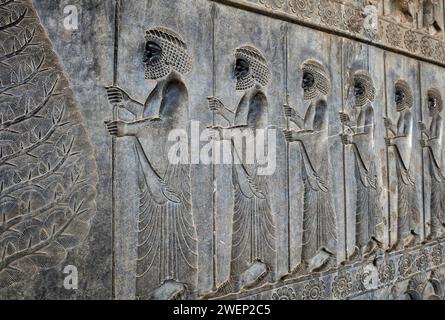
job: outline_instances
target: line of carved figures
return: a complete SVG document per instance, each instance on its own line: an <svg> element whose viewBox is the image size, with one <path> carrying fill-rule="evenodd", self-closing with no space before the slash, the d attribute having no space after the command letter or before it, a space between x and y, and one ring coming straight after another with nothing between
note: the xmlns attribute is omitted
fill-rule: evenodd
<svg viewBox="0 0 445 320"><path fill-rule="evenodd" d="M135 152L139 170L140 204L138 237L137 292L139 298L166 299L183 298L196 292L197 274L197 233L191 207L190 165L168 163L166 140L171 129L187 129L189 101L187 87L183 78L192 68L192 59L182 38L171 30L159 27L147 30L144 59L146 79L156 80L157 84L146 100L141 103L118 87L107 88L110 104L120 106L134 115L134 121L106 121L110 134L118 137L135 136ZM352 99L351 107L340 113L339 118L344 128L341 138L347 152L352 152L354 159L354 177L356 182L355 223L355 250L347 259L350 263L370 258L387 250L399 250L419 243L419 231L420 211L416 202L416 186L412 173L411 162L414 124L412 91L407 82L400 80L394 84L397 119L384 118L387 149L393 151L397 178L397 240L388 248L383 248L383 241L378 230L383 224L382 212L379 208L379 188L376 167L375 125L377 121L373 104L376 94L372 79L367 72L359 71L351 75L350 88ZM289 161L299 161L304 192L301 253L301 263L286 277L290 278L337 267L337 220L329 187L328 152L328 99L331 89L331 81L327 70L320 62L310 59L301 64L303 98L307 106L305 115L299 115L294 108L285 104L282 111L290 124L284 133L287 142L299 146L301 157ZM230 278L205 297L214 297L255 287L271 280L277 253L276 244L277 235L275 215L271 209L267 183L268 178L257 174L258 166L241 162L232 166L232 181L234 196ZM226 107L220 99L213 97L208 98L210 111L230 123L227 127L212 127L222 133L241 128L261 129L267 127L269 104L265 89L270 79L270 71L264 55L252 46L244 46L235 50L233 75L236 79L236 89L244 94L235 110ZM442 237L444 224L445 179L441 169L442 149L441 139L443 127L441 113L443 105L440 91L431 88L428 92L429 125L419 124L422 132L421 143L426 152L431 180L431 240Z"/></svg>

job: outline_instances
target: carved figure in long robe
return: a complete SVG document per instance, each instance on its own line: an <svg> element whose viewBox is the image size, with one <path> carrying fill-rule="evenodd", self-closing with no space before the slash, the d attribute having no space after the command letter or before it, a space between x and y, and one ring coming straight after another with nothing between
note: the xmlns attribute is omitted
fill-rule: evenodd
<svg viewBox="0 0 445 320"><path fill-rule="evenodd" d="M289 106L284 105L285 115L298 126L299 130L284 130L287 141L299 144L301 152L301 166L304 190L303 209L303 235L301 264L293 270L297 274L321 270L335 266L336 261L337 243L336 217L332 203L328 180L329 174L328 169L329 165L328 126L328 106L326 98L330 90L330 82L329 77L323 65L314 60L307 60L301 67L303 74L302 87L304 91L304 100L309 102L304 118L298 115L296 111Z"/></svg>
<svg viewBox="0 0 445 320"><path fill-rule="evenodd" d="M412 245L418 241L418 234L416 230L419 222L419 211L416 199L416 193L415 182L411 172L412 145L413 143L413 115L411 111L413 104L413 96L409 86L404 80L398 80L395 85L395 101L398 114L397 124L393 125L392 121L388 118L384 119L388 134L385 140L388 148L394 149L394 157L396 170L398 195L397 198L397 239L391 249L399 250Z"/></svg>
<svg viewBox="0 0 445 320"><path fill-rule="evenodd" d="M120 120L107 122L107 128L111 134L118 137L135 136L136 167L139 171L140 203L138 239L137 280L136 287L138 298L165 299L176 299L183 298L195 290L197 275L197 235L191 208L190 177L190 163L176 163L168 157L170 145L167 140L170 132L174 129L187 130L189 102L187 88L181 76L186 74L191 70L192 62L185 43L175 32L165 28L155 28L147 31L144 61L146 79L156 80L156 85L143 104L131 98L124 90L117 87L108 88L109 101L113 104L126 109L135 116L135 121L125 122Z"/></svg>
<svg viewBox="0 0 445 320"><path fill-rule="evenodd" d="M379 246L381 246L381 241L377 240L377 226L382 223L382 217L379 202L378 184L376 171L375 130L375 118L374 109L372 103L375 98L375 89L371 77L366 72L358 71L352 77L354 105L352 109L348 112L340 112L340 119L346 128L345 132L342 136L342 141L345 146L349 146L354 156L354 163L356 187L355 220L355 250L348 259L353 260L375 253Z"/></svg>
<svg viewBox="0 0 445 320"><path fill-rule="evenodd" d="M233 143L236 133L241 134L241 130L249 130L254 137L258 129L266 130L268 125L268 101L263 88L269 83L270 72L263 54L257 49L251 46L243 46L235 50L235 66L234 75L237 81L236 90L244 93L235 111L226 107L221 100L215 97L209 97L209 109L229 123L228 127L215 126L213 129L218 131L222 138L231 142L233 160L232 173L232 181L234 189L234 198L231 261L231 275L229 280L218 288L216 294L223 294L253 287L261 283L271 275L276 262L276 249L275 218L271 210L267 180L268 176L258 175L258 163L247 163L243 158L241 149Z"/></svg>
<svg viewBox="0 0 445 320"><path fill-rule="evenodd" d="M443 131L443 121L441 114L443 107L443 101L440 92L435 88L428 90L428 106L430 121L428 128L424 123L419 123L422 133L421 145L426 152L426 164L428 168L431 180L431 194L430 201L431 223L431 232L427 240L433 240L439 238L444 235L445 217L445 178L442 171L443 158L442 155Z"/></svg>

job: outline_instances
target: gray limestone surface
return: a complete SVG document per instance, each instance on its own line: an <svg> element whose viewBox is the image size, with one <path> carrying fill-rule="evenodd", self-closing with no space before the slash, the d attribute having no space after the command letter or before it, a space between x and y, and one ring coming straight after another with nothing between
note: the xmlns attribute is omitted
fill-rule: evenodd
<svg viewBox="0 0 445 320"><path fill-rule="evenodd" d="M272 299L276 300L353 299L445 299L445 163L443 109L445 55L444 10L443 0L403 10L398 1L262 0L0 0L0 299Z"/></svg>

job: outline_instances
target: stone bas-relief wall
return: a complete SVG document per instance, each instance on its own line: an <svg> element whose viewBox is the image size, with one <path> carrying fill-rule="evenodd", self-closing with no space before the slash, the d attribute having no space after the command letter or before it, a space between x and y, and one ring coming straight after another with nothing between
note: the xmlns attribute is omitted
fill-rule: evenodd
<svg viewBox="0 0 445 320"><path fill-rule="evenodd" d="M0 209L1 215L0 248L0 296L6 298L45 298L53 295L44 292L53 285L53 292L62 291L64 265L83 263L86 249L84 242L88 235L96 209L96 164L90 139L78 106L58 58L31 2L27 1L0 1L0 119Z"/></svg>
<svg viewBox="0 0 445 320"><path fill-rule="evenodd" d="M0 173L0 298L238 299L445 299L444 232L445 192L443 130L443 1L182 0L122 1L50 1L0 0ZM264 162L244 158L231 135L242 128L254 130L247 143L261 139L261 128L269 131L267 152L275 161L272 171L264 174ZM69 4L79 9L79 30L65 30L63 9ZM71 264L79 270L78 290L65 289L63 268ZM171 162L171 154L184 156L176 146L190 147L191 162ZM220 153L236 163L211 164ZM172 141L168 135L181 129L181 139Z"/></svg>

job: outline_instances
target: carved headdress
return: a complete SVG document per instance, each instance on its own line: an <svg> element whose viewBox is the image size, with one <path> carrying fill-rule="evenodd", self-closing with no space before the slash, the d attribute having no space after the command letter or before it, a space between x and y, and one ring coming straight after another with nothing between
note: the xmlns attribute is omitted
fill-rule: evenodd
<svg viewBox="0 0 445 320"><path fill-rule="evenodd" d="M361 83L364 89L364 93L361 95L355 97L356 101L355 99L356 106L361 107L365 105L368 101L370 102L374 101L376 93L373 83L372 79L368 73L364 71L356 71L358 72L354 73L353 78L354 84L358 82L359 83Z"/></svg>
<svg viewBox="0 0 445 320"><path fill-rule="evenodd" d="M440 91L436 88L430 88L432 89L428 90L428 98L432 98L435 99L439 114L443 109L443 102Z"/></svg>
<svg viewBox="0 0 445 320"><path fill-rule="evenodd" d="M331 87L329 76L325 68L322 64L315 60L308 60L303 63L301 67L302 71L312 74L315 82L313 87L305 89L304 94L304 99L309 100L314 99L320 93L325 96L329 94L330 90L330 85Z"/></svg>
<svg viewBox="0 0 445 320"><path fill-rule="evenodd" d="M172 69L184 75L190 72L192 67L192 59L187 50L187 46L181 37L174 32L168 29L160 27L147 30L145 38L147 42L151 41L159 45L162 50L162 57L155 65L147 65L145 69L145 75L146 79L159 79L169 74L172 70Z"/></svg>
<svg viewBox="0 0 445 320"><path fill-rule="evenodd" d="M395 84L395 87L396 91L399 90L403 92L405 96L405 101L397 104L397 111L402 111L406 106L410 109L413 107L414 101L412 92L410 87L406 81L402 80L398 80Z"/></svg>
<svg viewBox="0 0 445 320"><path fill-rule="evenodd" d="M269 83L270 75L270 71L267 65L267 62L263 54L257 49L251 46L244 46L236 49L235 54L236 59L243 59L249 63L250 70L248 74L244 76L237 79L236 90L246 90L252 88L256 84L260 84L261 86L265 86Z"/></svg>

